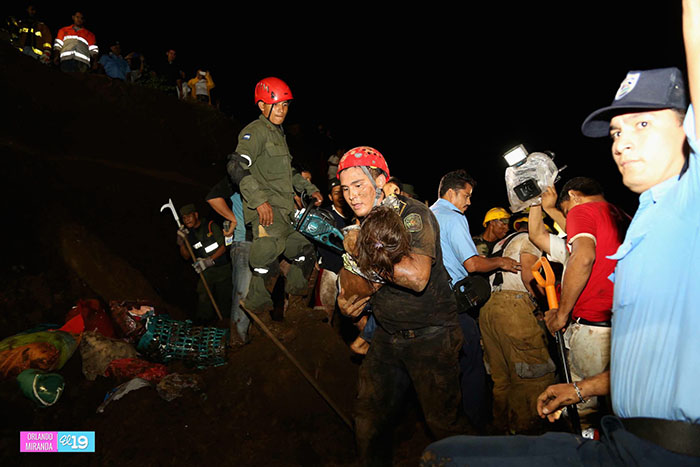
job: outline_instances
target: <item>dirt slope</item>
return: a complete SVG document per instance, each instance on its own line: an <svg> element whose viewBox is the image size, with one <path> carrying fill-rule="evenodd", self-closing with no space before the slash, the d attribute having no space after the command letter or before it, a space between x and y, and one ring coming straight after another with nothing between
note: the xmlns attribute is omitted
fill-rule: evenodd
<svg viewBox="0 0 700 467"><path fill-rule="evenodd" d="M42 323L62 323L66 313L79 298L120 299L151 298L160 310L183 320L194 305L196 277L177 252L173 217L158 210L170 197L178 206L194 200L202 205L205 192L222 176L224 156L233 149L240 125L208 107L182 103L152 90L111 82L102 76L73 76L43 67L0 42L0 95L8 120L0 127L2 230L3 259L0 271L0 339ZM66 380L66 391L56 406L40 410L20 394L14 380L0 381L0 453L4 465L42 465L54 461L68 465L349 465L355 461L352 433L267 337L254 330L252 343L231 353L225 366L200 371L207 389L167 403L151 388L140 389L109 405L102 415L95 412L106 392L118 384L103 377L89 383L81 374L81 358L77 352L60 372ZM351 416L358 366L338 332L323 322L323 315L306 308L292 309L283 322L271 322L273 330L347 416ZM93 454L18 454L19 430L88 430L96 432L97 453ZM414 409L409 407L397 434L396 461L414 465L418 454L428 441ZM176 363L171 368L181 372L198 372Z"/></svg>

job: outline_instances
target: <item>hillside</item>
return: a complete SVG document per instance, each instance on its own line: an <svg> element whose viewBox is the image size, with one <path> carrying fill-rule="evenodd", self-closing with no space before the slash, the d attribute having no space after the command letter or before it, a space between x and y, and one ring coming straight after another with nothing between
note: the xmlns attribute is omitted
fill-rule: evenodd
<svg viewBox="0 0 700 467"><path fill-rule="evenodd" d="M5 221L3 233L4 257L0 274L0 339L44 323L64 323L66 313L80 299L150 299L159 311L184 320L194 306L196 277L177 252L173 217L158 210L171 197L177 206L194 201L202 206L205 193L223 174L225 156L233 149L240 125L211 108L181 102L151 89L114 82L100 75L72 76L45 67L0 43L0 86L7 118L0 131L2 204ZM81 357L77 351L60 372L66 380L66 390L56 405L42 410L20 394L14 379L0 381L0 452L9 465L45 465L45 456L18 453L19 430L95 430L97 454L55 454L66 465L349 465L355 461L353 434L264 334L252 329L252 343L229 352L227 365L197 372L181 363L170 364L172 371L199 373L207 388L167 403L152 389L140 389L109 405L103 414L95 413L106 393L118 384L104 377L90 383L81 373ZM358 366L337 328L327 325L321 312L303 308L289 310L283 322L266 320L273 331L348 417L352 413ZM409 410L397 435L396 460L413 465L428 440L416 411Z"/></svg>

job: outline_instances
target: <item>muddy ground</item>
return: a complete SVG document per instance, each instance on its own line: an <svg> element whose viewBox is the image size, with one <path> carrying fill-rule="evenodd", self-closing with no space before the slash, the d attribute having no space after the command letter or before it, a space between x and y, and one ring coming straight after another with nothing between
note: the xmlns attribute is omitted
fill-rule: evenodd
<svg viewBox="0 0 700 467"><path fill-rule="evenodd" d="M2 232L3 258L0 270L0 339L43 323L63 323L70 308L81 298L153 300L159 312L184 320L194 307L196 277L177 252L174 220L158 210L170 197L178 206L194 200L202 205L207 190L223 175L224 156L233 149L240 124L210 108L178 102L156 91L112 82L101 76L72 76L42 66L0 43L0 89L6 123L0 127ZM95 412L107 392L119 383L102 376L92 383L83 376L78 351L59 372L66 380L66 391L54 407L39 409L21 394L14 379L0 381L0 456L3 465L169 465L352 465L355 461L353 433L267 337L253 329L251 344L231 351L224 366L198 371L178 362L170 365L173 371L200 373L207 387L166 403L153 388L140 389L109 405L101 415ZM301 305L289 310L283 320L266 322L346 416L351 418L359 361L352 355L338 327L329 327L324 314ZM95 431L96 454L19 454L19 431ZM413 465L429 440L414 401L408 400L405 415L396 428L395 457L398 464ZM290 142L303 149L305 143L302 132ZM311 158L312 150L298 153Z"/></svg>

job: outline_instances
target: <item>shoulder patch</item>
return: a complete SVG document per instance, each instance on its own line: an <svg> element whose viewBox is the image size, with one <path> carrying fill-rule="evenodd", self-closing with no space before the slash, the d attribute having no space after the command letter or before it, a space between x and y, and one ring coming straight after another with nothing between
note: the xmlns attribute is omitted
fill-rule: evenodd
<svg viewBox="0 0 700 467"><path fill-rule="evenodd" d="M422 218L418 213L412 213L404 218L404 225L407 231L414 233L421 231L423 227Z"/></svg>
<svg viewBox="0 0 700 467"><path fill-rule="evenodd" d="M247 133L243 135L241 139L246 140L250 140L251 138L251 134L249 133Z"/></svg>

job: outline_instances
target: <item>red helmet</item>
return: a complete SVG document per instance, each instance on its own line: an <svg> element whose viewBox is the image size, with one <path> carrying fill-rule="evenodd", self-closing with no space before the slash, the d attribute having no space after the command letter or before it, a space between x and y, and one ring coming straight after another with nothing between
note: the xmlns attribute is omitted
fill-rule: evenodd
<svg viewBox="0 0 700 467"><path fill-rule="evenodd" d="M382 154L375 149L367 146L360 146L352 149L346 152L339 161L337 173L337 178L339 178L339 173L344 169L357 166L362 167L370 167L382 170L387 178L388 179L390 175L388 166Z"/></svg>
<svg viewBox="0 0 700 467"><path fill-rule="evenodd" d="M255 103L262 101L267 104L274 104L293 99L292 92L286 83L280 79L275 77L268 77L258 82L255 88Z"/></svg>

